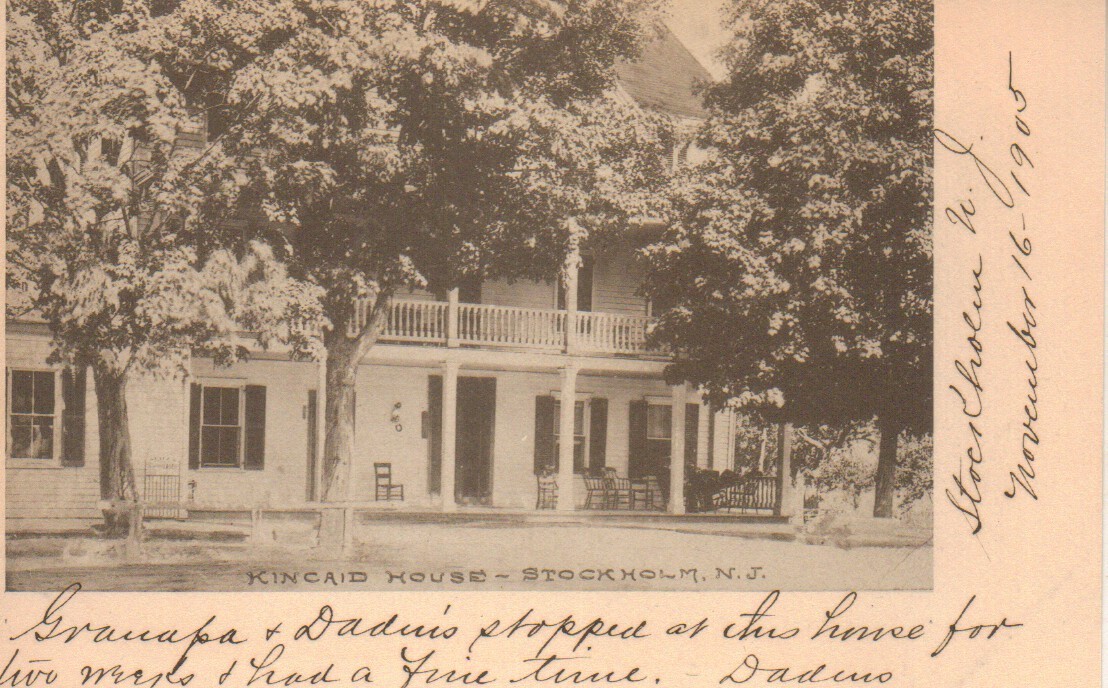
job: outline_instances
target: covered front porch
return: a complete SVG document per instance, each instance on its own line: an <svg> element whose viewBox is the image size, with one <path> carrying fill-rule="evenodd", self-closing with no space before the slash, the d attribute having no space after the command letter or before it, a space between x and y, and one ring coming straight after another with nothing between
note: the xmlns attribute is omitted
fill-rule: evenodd
<svg viewBox="0 0 1108 688"><path fill-rule="evenodd" d="M595 356L381 345L367 365L405 364L407 379L417 383L420 375L427 381L428 395L423 421L427 455L423 470L405 473L404 498L390 496L368 480L381 452L367 451L353 467L362 489L345 502L370 511L489 512L579 513L602 518L617 515L646 516L714 514L727 518L789 518L799 511L791 488L791 453L786 451L750 470L734 458L734 433L741 420L729 412L711 409L698 393L684 385L665 385L662 376L666 362ZM406 453L407 467L418 458Z"/></svg>

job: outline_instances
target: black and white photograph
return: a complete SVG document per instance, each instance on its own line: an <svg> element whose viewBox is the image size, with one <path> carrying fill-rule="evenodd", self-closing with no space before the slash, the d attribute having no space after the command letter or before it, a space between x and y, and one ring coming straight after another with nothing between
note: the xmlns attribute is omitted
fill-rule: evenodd
<svg viewBox="0 0 1108 688"><path fill-rule="evenodd" d="M972 484L959 496L933 489L933 315L934 10L931 0L8 0L6 34L5 586L8 591L58 591L77 580L88 591L733 591L932 590L933 512L940 501L973 520ZM968 416L982 403L972 356L953 388Z"/></svg>

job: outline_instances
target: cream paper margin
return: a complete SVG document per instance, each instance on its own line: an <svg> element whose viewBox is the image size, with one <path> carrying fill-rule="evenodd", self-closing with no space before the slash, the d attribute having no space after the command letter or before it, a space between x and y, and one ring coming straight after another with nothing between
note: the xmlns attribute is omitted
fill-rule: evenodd
<svg viewBox="0 0 1108 688"><path fill-rule="evenodd" d="M284 620L284 637L326 603L345 615L384 619L386 611L434 623L444 619L472 630L494 617L513 618L529 608L551 620L568 614L624 622L646 619L656 635L643 641L593 641L594 669L639 665L658 680L638 685L711 687L753 651L766 666L794 667L794 673L826 663L832 669L893 672L892 686L1094 686L1100 677L1101 527L1104 121L1104 6L1095 0L940 0L936 7L936 125L968 143L1000 173L1011 168L1007 146L1016 140L1014 100L1008 90L1008 52L1012 52L1015 85L1027 96L1031 140L1022 144L1036 167L1021 175L1033 197L1022 200L1034 253L1027 260L1038 318L1039 402L1036 501L999 495L1017 461L1026 383L1023 349L1004 324L1020 322L1019 274L1009 256L1015 219L984 200L981 178L965 158L936 153L935 591L862 593L846 620L873 626L930 624L922 641L839 642L828 640L723 640L718 630L759 605L762 593L450 593L84 593L66 611L73 619L141 628L193 628L213 613L220 628L233 624L253 639L249 651L206 646L191 652L188 668L204 675L191 685L205 686L236 657L240 663L264 653L264 624ZM983 531L976 539L944 496L967 445L965 418L948 385L955 382L954 360L968 357L962 313L973 301L971 270L979 251L984 254L985 432ZM378 668L375 686L399 686L398 641L338 641L290 647L281 663L291 669L311 670L325 657L350 670L363 663ZM47 658L66 677L54 685L68 686L82 664L124 661L158 670L181 648L40 644L18 642L22 659ZM443 666L461 669L513 667L495 685L507 685L534 643L486 645L468 662L466 642L437 648ZM785 593L764 625L798 626L809 636L843 592ZM53 594L9 593L0 597L0 655L11 655L10 635L34 624ZM991 639L956 639L936 660L928 657L972 594L977 598L963 622L1024 624ZM970 192L979 202L976 237L948 222L943 211ZM665 638L660 631L674 622L693 622L708 616L713 627L695 639Z"/></svg>

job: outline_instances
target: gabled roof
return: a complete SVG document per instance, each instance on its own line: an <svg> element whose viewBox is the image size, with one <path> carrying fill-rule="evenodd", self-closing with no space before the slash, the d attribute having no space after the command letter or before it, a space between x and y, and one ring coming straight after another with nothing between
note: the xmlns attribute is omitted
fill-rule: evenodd
<svg viewBox="0 0 1108 688"><path fill-rule="evenodd" d="M637 61L616 64L617 79L620 85L642 107L684 117L704 118L708 115L694 89L697 83L711 81L710 75L706 69L667 27L663 27L662 34L658 39L646 45Z"/></svg>

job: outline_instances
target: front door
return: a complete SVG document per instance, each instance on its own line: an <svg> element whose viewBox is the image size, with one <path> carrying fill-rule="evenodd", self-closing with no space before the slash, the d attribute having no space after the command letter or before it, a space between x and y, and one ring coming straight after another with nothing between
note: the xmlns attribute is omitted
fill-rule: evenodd
<svg viewBox="0 0 1108 688"><path fill-rule="evenodd" d="M491 504L493 436L495 415L496 378L463 378L458 379L457 412L455 496L459 504Z"/></svg>
<svg viewBox="0 0 1108 688"><path fill-rule="evenodd" d="M455 498L458 504L490 504L492 491L492 465L496 391L496 378L459 377L457 392L455 454ZM428 430L429 436L428 488L431 494L441 493L441 443L442 377L436 375L429 378Z"/></svg>

